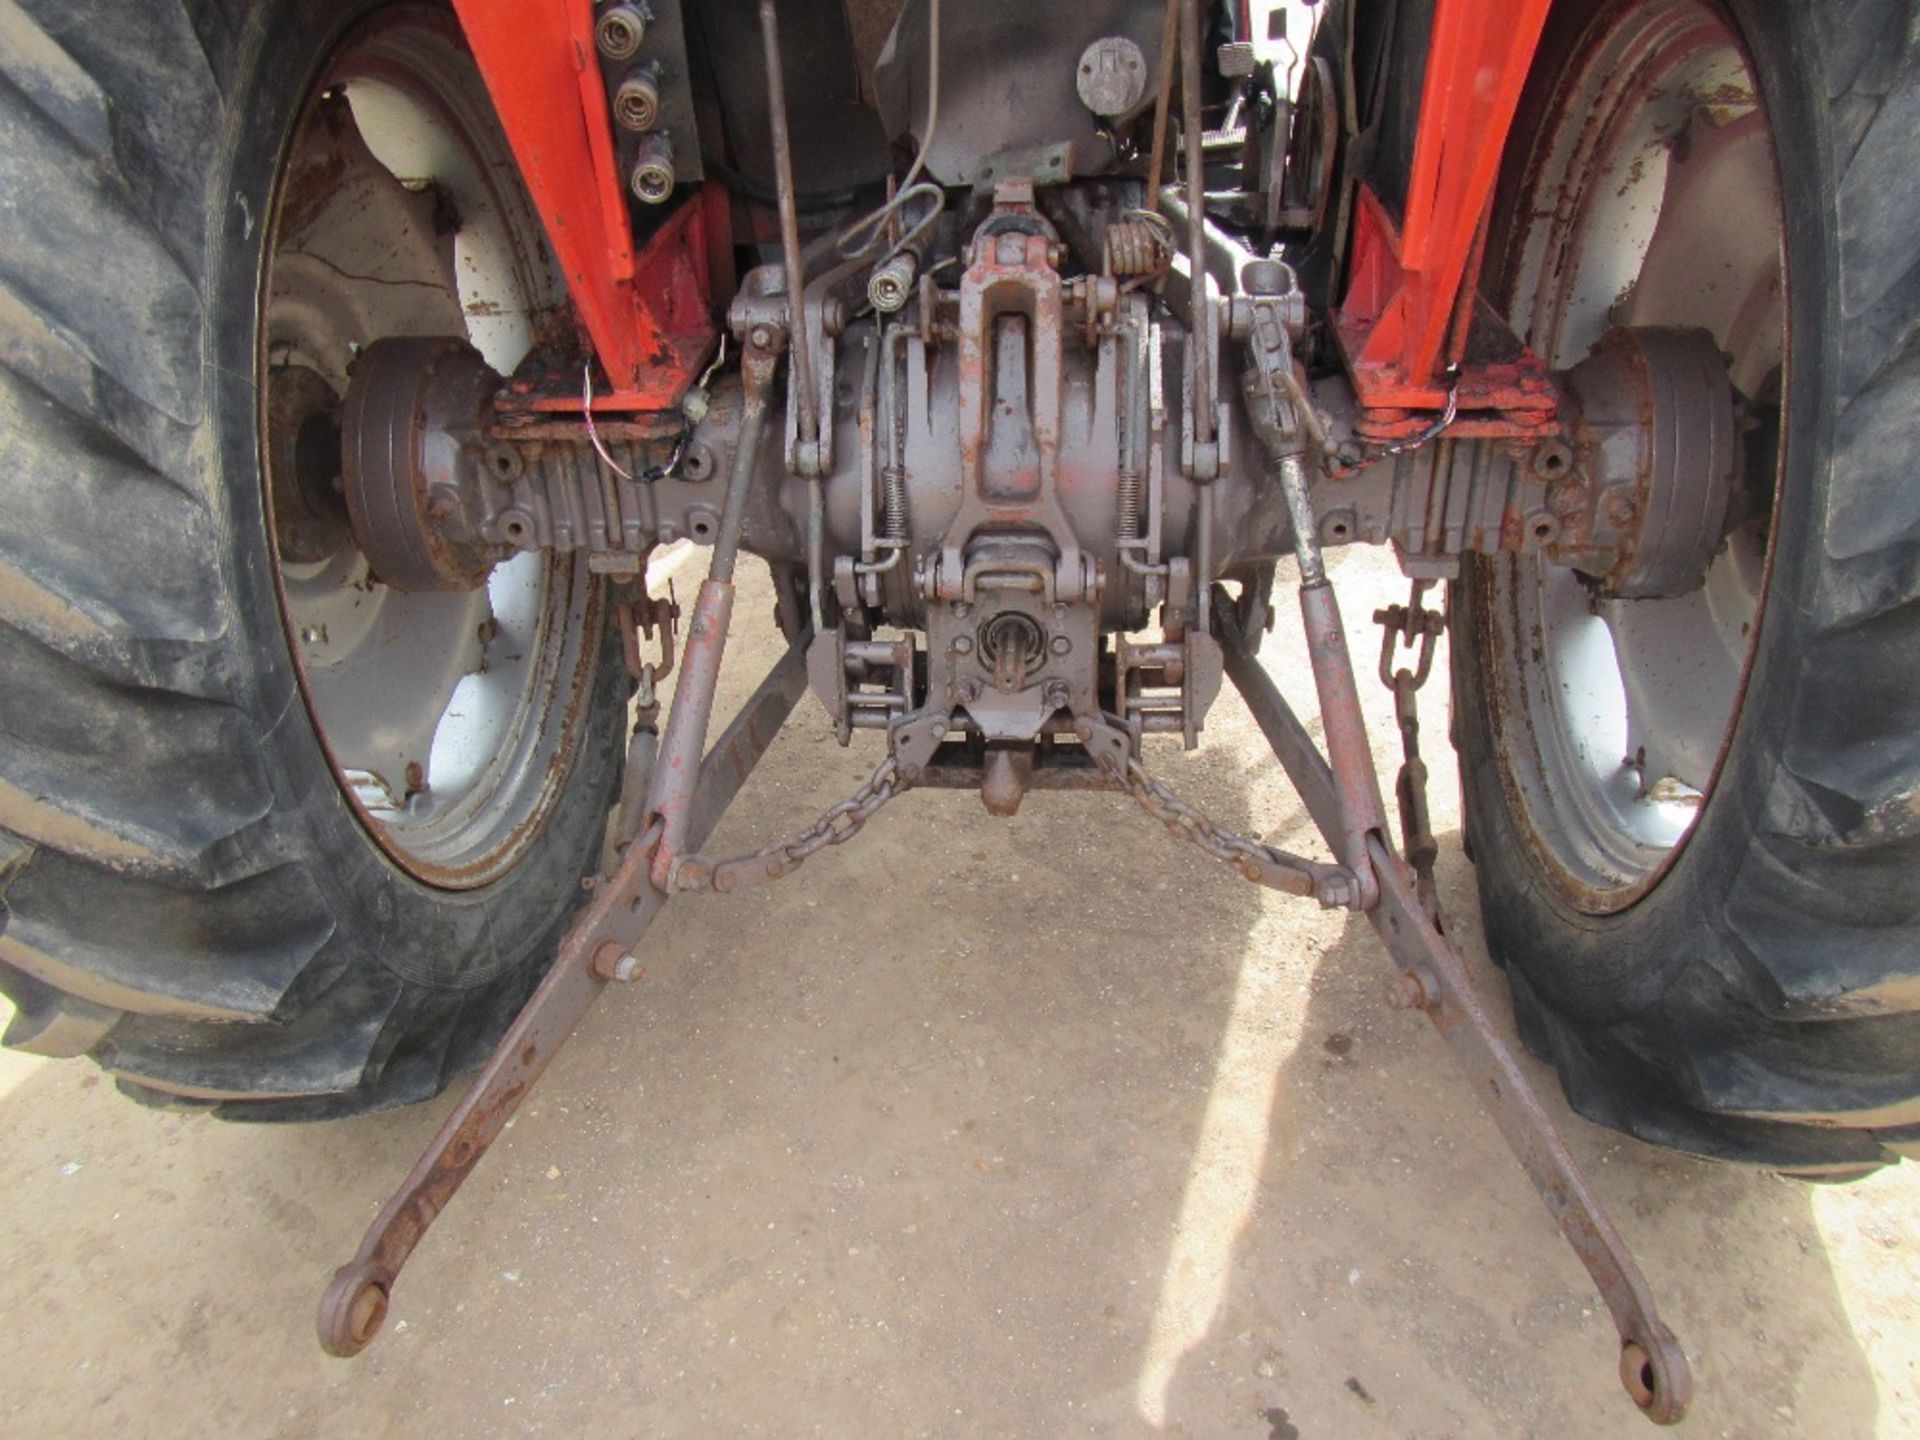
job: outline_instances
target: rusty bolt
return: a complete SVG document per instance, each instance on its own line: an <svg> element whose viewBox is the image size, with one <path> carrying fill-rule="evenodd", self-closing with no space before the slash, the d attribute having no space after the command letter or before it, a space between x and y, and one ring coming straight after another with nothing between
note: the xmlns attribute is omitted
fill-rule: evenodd
<svg viewBox="0 0 1920 1440"><path fill-rule="evenodd" d="M970 636L963 634L954 637L949 647L955 654L964 655L971 653L974 643Z"/></svg>
<svg viewBox="0 0 1920 1440"><path fill-rule="evenodd" d="M1065 708L1070 704L1071 696L1070 686L1063 680L1056 679L1048 682L1044 691L1044 703L1051 709Z"/></svg>
<svg viewBox="0 0 1920 1440"><path fill-rule="evenodd" d="M1606 508L1608 520L1616 527L1625 528L1633 524L1638 514L1638 502L1632 493L1622 490L1617 490L1608 497Z"/></svg>
<svg viewBox="0 0 1920 1440"><path fill-rule="evenodd" d="M768 349L772 344L772 333L769 327L762 325L756 325L751 328L748 339L750 344L757 349Z"/></svg>
<svg viewBox="0 0 1920 1440"><path fill-rule="evenodd" d="M954 690L956 701L961 704L969 704L978 699L981 689L979 682L971 677L963 677L955 683Z"/></svg>
<svg viewBox="0 0 1920 1440"><path fill-rule="evenodd" d="M405 772L405 783L409 795L424 792L427 788L424 769L419 761L408 762Z"/></svg>
<svg viewBox="0 0 1920 1440"><path fill-rule="evenodd" d="M442 491L437 491L428 498L426 512L429 518L437 521L446 519L453 513L455 506L454 498Z"/></svg>
<svg viewBox="0 0 1920 1440"><path fill-rule="evenodd" d="M1387 987L1386 1000L1389 1007L1397 1010L1416 1009L1425 1010L1430 1003L1427 987L1416 972L1410 970L1404 972Z"/></svg>
<svg viewBox="0 0 1920 1440"><path fill-rule="evenodd" d="M602 942L595 950L589 968L594 976L604 981L619 982L630 982L643 979L645 973L637 959L618 942L610 940Z"/></svg>

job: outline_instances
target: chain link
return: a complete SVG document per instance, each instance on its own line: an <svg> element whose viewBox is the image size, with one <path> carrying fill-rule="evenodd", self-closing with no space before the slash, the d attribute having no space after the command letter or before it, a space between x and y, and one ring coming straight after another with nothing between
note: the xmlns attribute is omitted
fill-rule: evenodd
<svg viewBox="0 0 1920 1440"><path fill-rule="evenodd" d="M890 753L861 788L822 814L809 828L748 853L717 860L698 854L679 857L671 866L669 890L675 893L706 891L724 893L785 876L822 848L846 843L863 828L869 819L902 790L897 762Z"/></svg>
<svg viewBox="0 0 1920 1440"><path fill-rule="evenodd" d="M1128 756L1122 770L1116 761L1102 766L1151 815L1173 832L1251 881L1287 893L1317 898L1324 907L1350 907L1354 896L1353 875L1346 867L1318 862L1251 839L1216 822L1145 769L1137 758ZM669 888L674 893L707 892L726 893L788 875L819 850L850 841L881 808L904 789L896 759L889 754L861 788L823 813L809 828L745 854L719 859L697 854L680 857L671 866Z"/></svg>
<svg viewBox="0 0 1920 1440"><path fill-rule="evenodd" d="M1251 839L1218 824L1197 807L1179 797L1166 783L1151 775L1138 758L1128 756L1122 772L1115 761L1104 766L1148 813L1179 837L1188 840L1250 881L1292 894L1315 897L1328 908L1350 906L1354 891L1352 873L1343 867L1319 863Z"/></svg>
<svg viewBox="0 0 1920 1440"><path fill-rule="evenodd" d="M1431 581L1415 580L1408 603L1377 610L1374 620L1384 628L1379 670L1380 680L1393 692L1397 725L1402 737L1404 759L1395 784L1405 855L1415 874L1420 904L1437 928L1441 925L1434 869L1439 845L1431 830L1427 792L1428 772L1420 753L1417 693L1431 676L1438 639L1447 627L1444 613L1426 608L1422 601ZM1415 658L1413 668L1394 667L1396 651L1402 643Z"/></svg>

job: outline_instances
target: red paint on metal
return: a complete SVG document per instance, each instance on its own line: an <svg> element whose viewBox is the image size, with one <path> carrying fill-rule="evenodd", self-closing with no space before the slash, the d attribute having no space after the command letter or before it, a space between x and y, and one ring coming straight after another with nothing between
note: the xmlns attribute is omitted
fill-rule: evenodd
<svg viewBox="0 0 1920 1440"><path fill-rule="evenodd" d="M1432 411L1447 404L1446 366L1464 358L1478 279L1480 240L1506 142L1551 0L1439 0L1434 21L1403 227L1396 228L1377 198L1363 186L1356 210L1348 293L1334 324L1363 407ZM1509 413L1477 420L1481 434L1529 434L1551 424L1556 401L1543 365L1530 354L1502 367L1462 366L1460 409ZM1425 420L1414 416L1403 428L1417 434ZM1394 438L1389 424L1378 438Z"/></svg>
<svg viewBox="0 0 1920 1440"><path fill-rule="evenodd" d="M610 395L596 401L595 410L653 410L676 406L713 341L704 204L685 204L636 255L622 178L618 171L608 105L594 49L592 0L455 0L456 10L534 205L541 216L583 327L601 363Z"/></svg>

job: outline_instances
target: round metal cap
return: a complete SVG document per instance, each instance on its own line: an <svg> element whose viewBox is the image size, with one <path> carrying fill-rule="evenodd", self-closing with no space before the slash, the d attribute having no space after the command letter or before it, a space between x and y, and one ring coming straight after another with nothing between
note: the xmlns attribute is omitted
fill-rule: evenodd
<svg viewBox="0 0 1920 1440"><path fill-rule="evenodd" d="M408 337L382 340L364 349L354 361L342 421L343 481L354 536L376 579L401 591L470 590L482 585L496 557L477 538L460 534L460 466L469 444L484 434L484 416L500 380L465 339Z"/></svg>
<svg viewBox="0 0 1920 1440"><path fill-rule="evenodd" d="M1076 73L1076 88L1082 103L1095 114L1105 117L1119 116L1137 107L1145 97L1148 84L1148 66L1138 43L1124 36L1110 36L1093 41L1080 56Z"/></svg>

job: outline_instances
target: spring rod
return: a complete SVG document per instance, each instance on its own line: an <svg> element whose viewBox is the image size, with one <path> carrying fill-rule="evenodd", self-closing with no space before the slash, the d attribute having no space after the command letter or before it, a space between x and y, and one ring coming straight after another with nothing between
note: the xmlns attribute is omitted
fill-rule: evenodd
<svg viewBox="0 0 1920 1440"><path fill-rule="evenodd" d="M769 100L772 145L774 153L784 275L788 304L788 325L800 440L810 447L820 438L810 351L810 339L804 311L804 268L801 253L789 134L775 0L760 0L759 8Z"/></svg>
<svg viewBox="0 0 1920 1440"><path fill-rule="evenodd" d="M1214 391L1211 363L1212 311L1209 307L1205 241L1205 195L1201 92L1199 0L1181 0L1181 76L1184 143L1186 162L1186 193L1191 302L1190 331L1195 350L1192 431L1196 445L1206 445L1214 441Z"/></svg>

